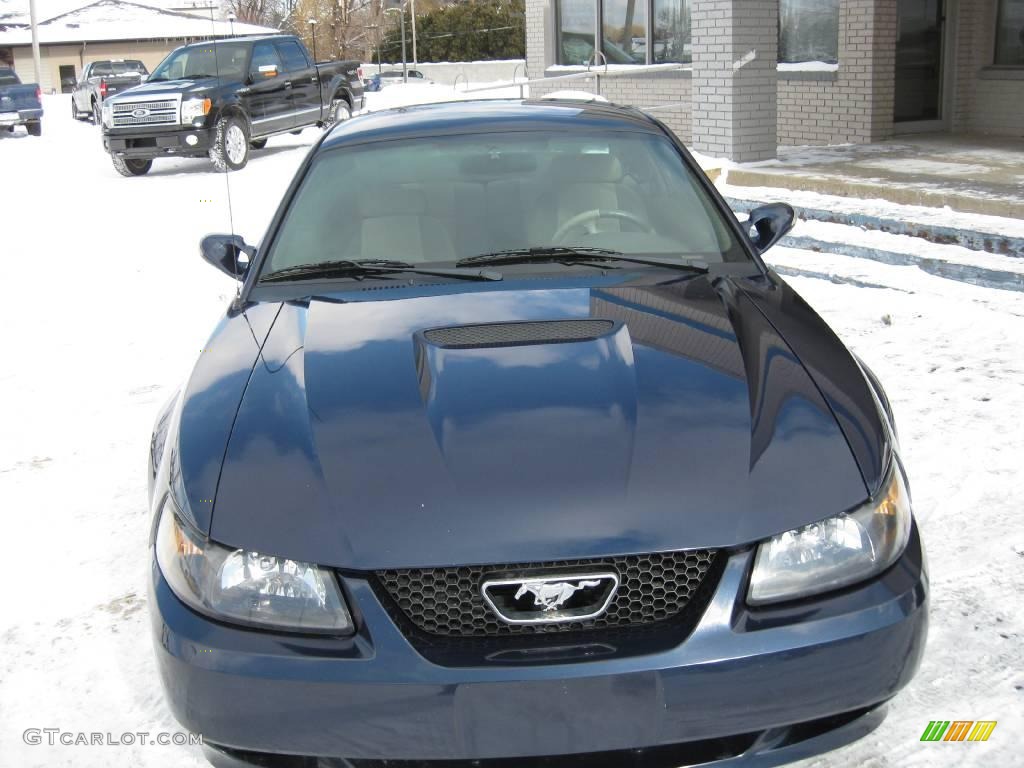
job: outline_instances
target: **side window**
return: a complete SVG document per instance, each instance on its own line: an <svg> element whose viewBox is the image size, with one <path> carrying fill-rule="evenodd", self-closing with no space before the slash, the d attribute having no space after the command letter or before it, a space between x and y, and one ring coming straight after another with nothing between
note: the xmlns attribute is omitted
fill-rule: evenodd
<svg viewBox="0 0 1024 768"><path fill-rule="evenodd" d="M302 49L297 42L291 40L287 40L276 44L285 65L285 71L290 72L300 71L309 67L310 63Z"/></svg>
<svg viewBox="0 0 1024 768"><path fill-rule="evenodd" d="M283 70L282 63L277 51L272 43L266 42L261 42L254 45L250 69L250 74L256 79L268 76L269 72L266 70L261 71L261 67L272 67L280 74Z"/></svg>

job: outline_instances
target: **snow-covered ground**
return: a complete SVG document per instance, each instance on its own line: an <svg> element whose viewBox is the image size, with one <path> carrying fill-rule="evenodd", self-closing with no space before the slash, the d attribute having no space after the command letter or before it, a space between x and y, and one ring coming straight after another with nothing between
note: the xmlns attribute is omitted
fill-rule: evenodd
<svg viewBox="0 0 1024 768"><path fill-rule="evenodd" d="M26 746L21 736L28 727L120 734L179 730L163 703L151 653L145 589L148 560L145 467L150 426L161 403L186 374L234 289L232 282L200 261L196 247L201 234L228 229L225 179L200 160L160 161L148 177L126 180L115 173L102 149L97 128L70 120L67 97L47 97L43 138L0 136L0 273L5 294L0 302L0 336L5 362L0 368L0 508L3 512L5 585L0 590L0 766L204 766L195 746ZM1024 478L1024 298L1019 292L979 288L926 274L915 268L776 248L770 261L804 275L789 279L885 381L896 411L932 576L931 634L918 678L896 700L886 724L864 741L807 764L820 768L864 766L1024 766L1024 522L1020 501ZM251 242L258 240L292 174L320 132L273 139L242 172L230 175L235 228ZM932 719L991 719L1000 721L988 743L921 744L920 735ZM397 85L381 93L374 104L400 99Z"/></svg>

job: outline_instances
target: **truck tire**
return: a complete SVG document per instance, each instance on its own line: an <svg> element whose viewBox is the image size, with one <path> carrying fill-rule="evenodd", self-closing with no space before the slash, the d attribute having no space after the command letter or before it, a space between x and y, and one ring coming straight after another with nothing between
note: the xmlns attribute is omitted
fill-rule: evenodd
<svg viewBox="0 0 1024 768"><path fill-rule="evenodd" d="M218 118L214 131L214 139L208 155L218 171L224 172L241 170L247 164L250 148L248 133L246 123L234 114Z"/></svg>
<svg viewBox="0 0 1024 768"><path fill-rule="evenodd" d="M72 118L77 121L82 120L82 116L80 112L77 107L74 96L72 96L71 102L71 106Z"/></svg>
<svg viewBox="0 0 1024 768"><path fill-rule="evenodd" d="M94 98L91 103L92 111L92 122L97 126L101 124L102 120L101 110L98 102Z"/></svg>
<svg viewBox="0 0 1024 768"><path fill-rule="evenodd" d="M41 136L42 128L41 121L30 121L25 124L29 135L37 137Z"/></svg>
<svg viewBox="0 0 1024 768"><path fill-rule="evenodd" d="M250 141L250 147L253 149L259 150L263 149L266 145L268 140L265 138L261 139L254 139Z"/></svg>
<svg viewBox="0 0 1024 768"><path fill-rule="evenodd" d="M112 162L114 167L117 172L126 177L141 176L147 174L151 168L152 164L152 160L148 159L128 159L115 155L111 155Z"/></svg>
<svg viewBox="0 0 1024 768"><path fill-rule="evenodd" d="M352 114L352 107L346 98L336 98L332 100L327 117L324 121L323 126L325 130L329 130L336 124L350 119Z"/></svg>

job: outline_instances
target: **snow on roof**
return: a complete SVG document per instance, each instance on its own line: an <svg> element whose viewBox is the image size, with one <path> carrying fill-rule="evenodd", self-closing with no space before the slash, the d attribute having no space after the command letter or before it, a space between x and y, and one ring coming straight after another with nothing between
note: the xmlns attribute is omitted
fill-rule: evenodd
<svg viewBox="0 0 1024 768"><path fill-rule="evenodd" d="M205 38L216 36L273 34L279 30L245 23L215 20L192 13L173 11L123 0L99 0L91 4L69 10L37 24L40 44L71 43L120 40L169 39L185 38ZM0 45L26 45L32 42L29 28L12 27L0 32ZM12 5L0 5L0 13Z"/></svg>

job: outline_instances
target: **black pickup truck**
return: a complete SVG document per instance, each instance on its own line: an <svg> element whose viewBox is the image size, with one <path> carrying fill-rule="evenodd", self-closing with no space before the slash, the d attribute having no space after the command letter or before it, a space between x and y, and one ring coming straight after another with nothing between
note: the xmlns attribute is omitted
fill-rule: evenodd
<svg viewBox="0 0 1024 768"><path fill-rule="evenodd" d="M239 170L247 164L250 150L264 147L268 137L317 125L329 127L365 106L359 61L315 63L300 40L293 35L271 35L195 43L175 50L157 66L145 83L107 99L102 105L103 141L117 171L126 176L143 175L150 170L153 158L172 156L209 156L219 171Z"/></svg>

